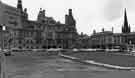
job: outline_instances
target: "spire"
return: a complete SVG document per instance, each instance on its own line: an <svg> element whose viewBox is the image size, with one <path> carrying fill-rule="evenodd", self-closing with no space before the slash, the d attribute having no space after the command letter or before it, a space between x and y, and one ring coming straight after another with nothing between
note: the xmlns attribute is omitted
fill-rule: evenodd
<svg viewBox="0 0 135 78"><path fill-rule="evenodd" d="M22 11L23 11L22 4L22 0L18 0L17 8Z"/></svg>
<svg viewBox="0 0 135 78"><path fill-rule="evenodd" d="M129 26L128 25L128 21L127 17L126 8L125 9L124 20L124 26ZM127 27L127 28L128 28L129 27Z"/></svg>
<svg viewBox="0 0 135 78"><path fill-rule="evenodd" d="M124 23L122 28L122 32L125 33L130 33L130 27L128 23L127 12L126 13L126 9L125 7L124 18Z"/></svg>

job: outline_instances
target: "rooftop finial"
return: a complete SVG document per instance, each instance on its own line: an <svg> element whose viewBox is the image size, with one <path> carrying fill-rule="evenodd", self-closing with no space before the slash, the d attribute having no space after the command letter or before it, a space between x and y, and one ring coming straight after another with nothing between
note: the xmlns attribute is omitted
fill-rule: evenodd
<svg viewBox="0 0 135 78"><path fill-rule="evenodd" d="M104 32L104 28L102 28L102 32Z"/></svg>
<svg viewBox="0 0 135 78"><path fill-rule="evenodd" d="M42 11L42 8L40 8L40 11Z"/></svg>

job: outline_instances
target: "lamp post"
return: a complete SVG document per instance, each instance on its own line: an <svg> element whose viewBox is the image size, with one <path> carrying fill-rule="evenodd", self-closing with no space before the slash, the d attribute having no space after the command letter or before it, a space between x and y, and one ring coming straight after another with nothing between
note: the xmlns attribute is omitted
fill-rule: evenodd
<svg viewBox="0 0 135 78"><path fill-rule="evenodd" d="M7 78L6 75L6 59L4 51L4 32L3 27L5 26L2 26L1 35L1 46L0 59L0 78Z"/></svg>

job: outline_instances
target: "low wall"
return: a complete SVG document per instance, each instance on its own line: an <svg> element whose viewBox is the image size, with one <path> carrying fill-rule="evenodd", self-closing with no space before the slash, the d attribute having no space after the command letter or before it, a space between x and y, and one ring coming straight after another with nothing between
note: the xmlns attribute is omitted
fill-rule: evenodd
<svg viewBox="0 0 135 78"><path fill-rule="evenodd" d="M37 52L27 51L25 52L11 52L11 55L16 56L40 56L53 55L58 55L58 51L56 51L50 52L52 51L48 52Z"/></svg>

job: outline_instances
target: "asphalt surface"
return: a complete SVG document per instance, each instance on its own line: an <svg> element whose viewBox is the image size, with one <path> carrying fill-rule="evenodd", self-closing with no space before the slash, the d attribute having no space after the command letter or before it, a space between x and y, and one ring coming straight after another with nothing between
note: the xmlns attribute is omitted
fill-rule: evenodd
<svg viewBox="0 0 135 78"><path fill-rule="evenodd" d="M135 76L135 71L127 71L113 70L100 67L99 67L88 65L81 64L73 61L69 60L56 56L8 56L7 59L6 64L7 62L6 71L8 78L134 78Z"/></svg>

